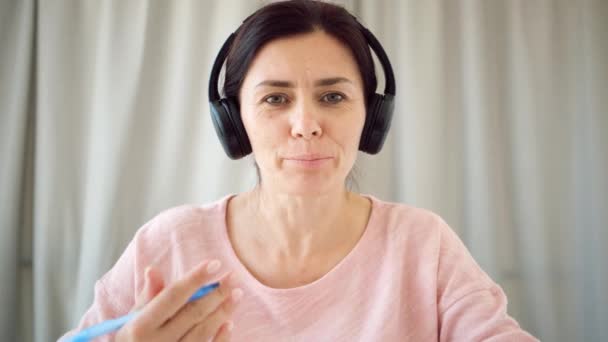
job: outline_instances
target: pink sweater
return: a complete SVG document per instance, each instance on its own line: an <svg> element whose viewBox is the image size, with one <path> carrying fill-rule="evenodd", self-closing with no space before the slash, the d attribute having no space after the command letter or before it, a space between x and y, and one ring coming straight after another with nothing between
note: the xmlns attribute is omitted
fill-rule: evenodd
<svg viewBox="0 0 608 342"><path fill-rule="evenodd" d="M538 341L520 328L506 312L507 300L501 288L482 271L457 236L440 217L428 211L400 204L384 202L372 197L372 211L367 228L357 245L337 266L321 278L307 285L288 289L270 288L257 281L240 262L232 248L226 232L226 211L227 197L206 206L181 206L163 212L140 229L114 267L96 283L94 302L81 320L78 329L127 313L133 305L135 296L143 288L143 272L147 265L155 264L161 271L167 284L178 279L204 259L216 258L222 261L223 269L237 270L245 294L234 315L233 341Z"/></svg>

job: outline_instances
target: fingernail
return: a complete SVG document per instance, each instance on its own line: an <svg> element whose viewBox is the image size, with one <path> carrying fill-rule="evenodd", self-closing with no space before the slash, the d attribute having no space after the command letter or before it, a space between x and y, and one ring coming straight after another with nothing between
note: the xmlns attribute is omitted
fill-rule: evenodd
<svg viewBox="0 0 608 342"><path fill-rule="evenodd" d="M234 327L234 323L232 321L228 321L226 327L226 328L228 331L232 331Z"/></svg>
<svg viewBox="0 0 608 342"><path fill-rule="evenodd" d="M233 302L238 302L243 296L243 292L240 288L236 288L232 290L232 294L231 294Z"/></svg>
<svg viewBox="0 0 608 342"><path fill-rule="evenodd" d="M218 260L213 260L207 264L207 272L208 274L212 274L218 271L221 265L221 262Z"/></svg>

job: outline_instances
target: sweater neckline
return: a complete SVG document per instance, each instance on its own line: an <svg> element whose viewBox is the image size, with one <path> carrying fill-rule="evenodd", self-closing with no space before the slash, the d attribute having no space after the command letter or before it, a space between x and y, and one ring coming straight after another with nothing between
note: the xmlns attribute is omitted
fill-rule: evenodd
<svg viewBox="0 0 608 342"><path fill-rule="evenodd" d="M377 218L379 206L379 202L374 196L366 194L360 194L371 202L371 211L365 229L363 233L355 245L337 264L321 277L309 283L294 287L288 288L276 288L268 286L259 281L244 265L237 255L227 233L227 210L228 202L237 194L231 194L226 196L221 200L220 205L219 212L221 216L220 236L222 248L228 257L231 264L235 265L237 273L242 275L241 279L245 284L265 293L277 295L294 295L312 290L319 287L323 287L325 283L333 283L331 279L345 279L353 272L353 268L361 258L367 258L365 251L369 250L368 246L373 238L373 232Z"/></svg>

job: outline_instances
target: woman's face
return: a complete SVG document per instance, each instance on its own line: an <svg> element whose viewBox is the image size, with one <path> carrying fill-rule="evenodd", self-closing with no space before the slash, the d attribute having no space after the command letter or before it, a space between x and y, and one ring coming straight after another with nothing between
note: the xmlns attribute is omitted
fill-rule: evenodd
<svg viewBox="0 0 608 342"><path fill-rule="evenodd" d="M365 106L362 82L356 62L349 49L333 37L321 31L271 41L258 52L247 73L239 94L242 119L251 143L254 157L260 169L263 187L271 191L300 196L315 195L343 189L346 177L354 165L365 118Z"/></svg>

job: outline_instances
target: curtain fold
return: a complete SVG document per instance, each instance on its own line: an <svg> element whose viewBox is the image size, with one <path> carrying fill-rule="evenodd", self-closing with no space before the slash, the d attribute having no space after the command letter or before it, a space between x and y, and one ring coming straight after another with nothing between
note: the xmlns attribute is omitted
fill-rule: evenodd
<svg viewBox="0 0 608 342"><path fill-rule="evenodd" d="M357 165L360 192L429 209L441 215L459 235L481 266L503 287L509 298L509 312L529 331L545 341L600 341L608 335L608 250L608 136L608 2L601 0L482 1L344 0L338 2L352 10L381 41L391 59L397 80L396 110L390 135L380 155L360 155ZM0 341L50 341L74 325L92 301L94 282L111 267L139 227L161 210L184 203L203 203L250 188L256 182L252 158L234 162L225 157L210 121L206 96L209 69L222 42L262 1L51 1L15 1L0 2L0 275L0 307Z"/></svg>
<svg viewBox="0 0 608 342"><path fill-rule="evenodd" d="M34 133L32 129L35 107L34 92L35 69L34 64L36 11L34 1L12 1L0 3L0 230L0 312L0 341L14 341L28 336L19 335L22 319L30 313L31 299L27 290L31 282L31 250L30 245L31 217L33 141Z"/></svg>

